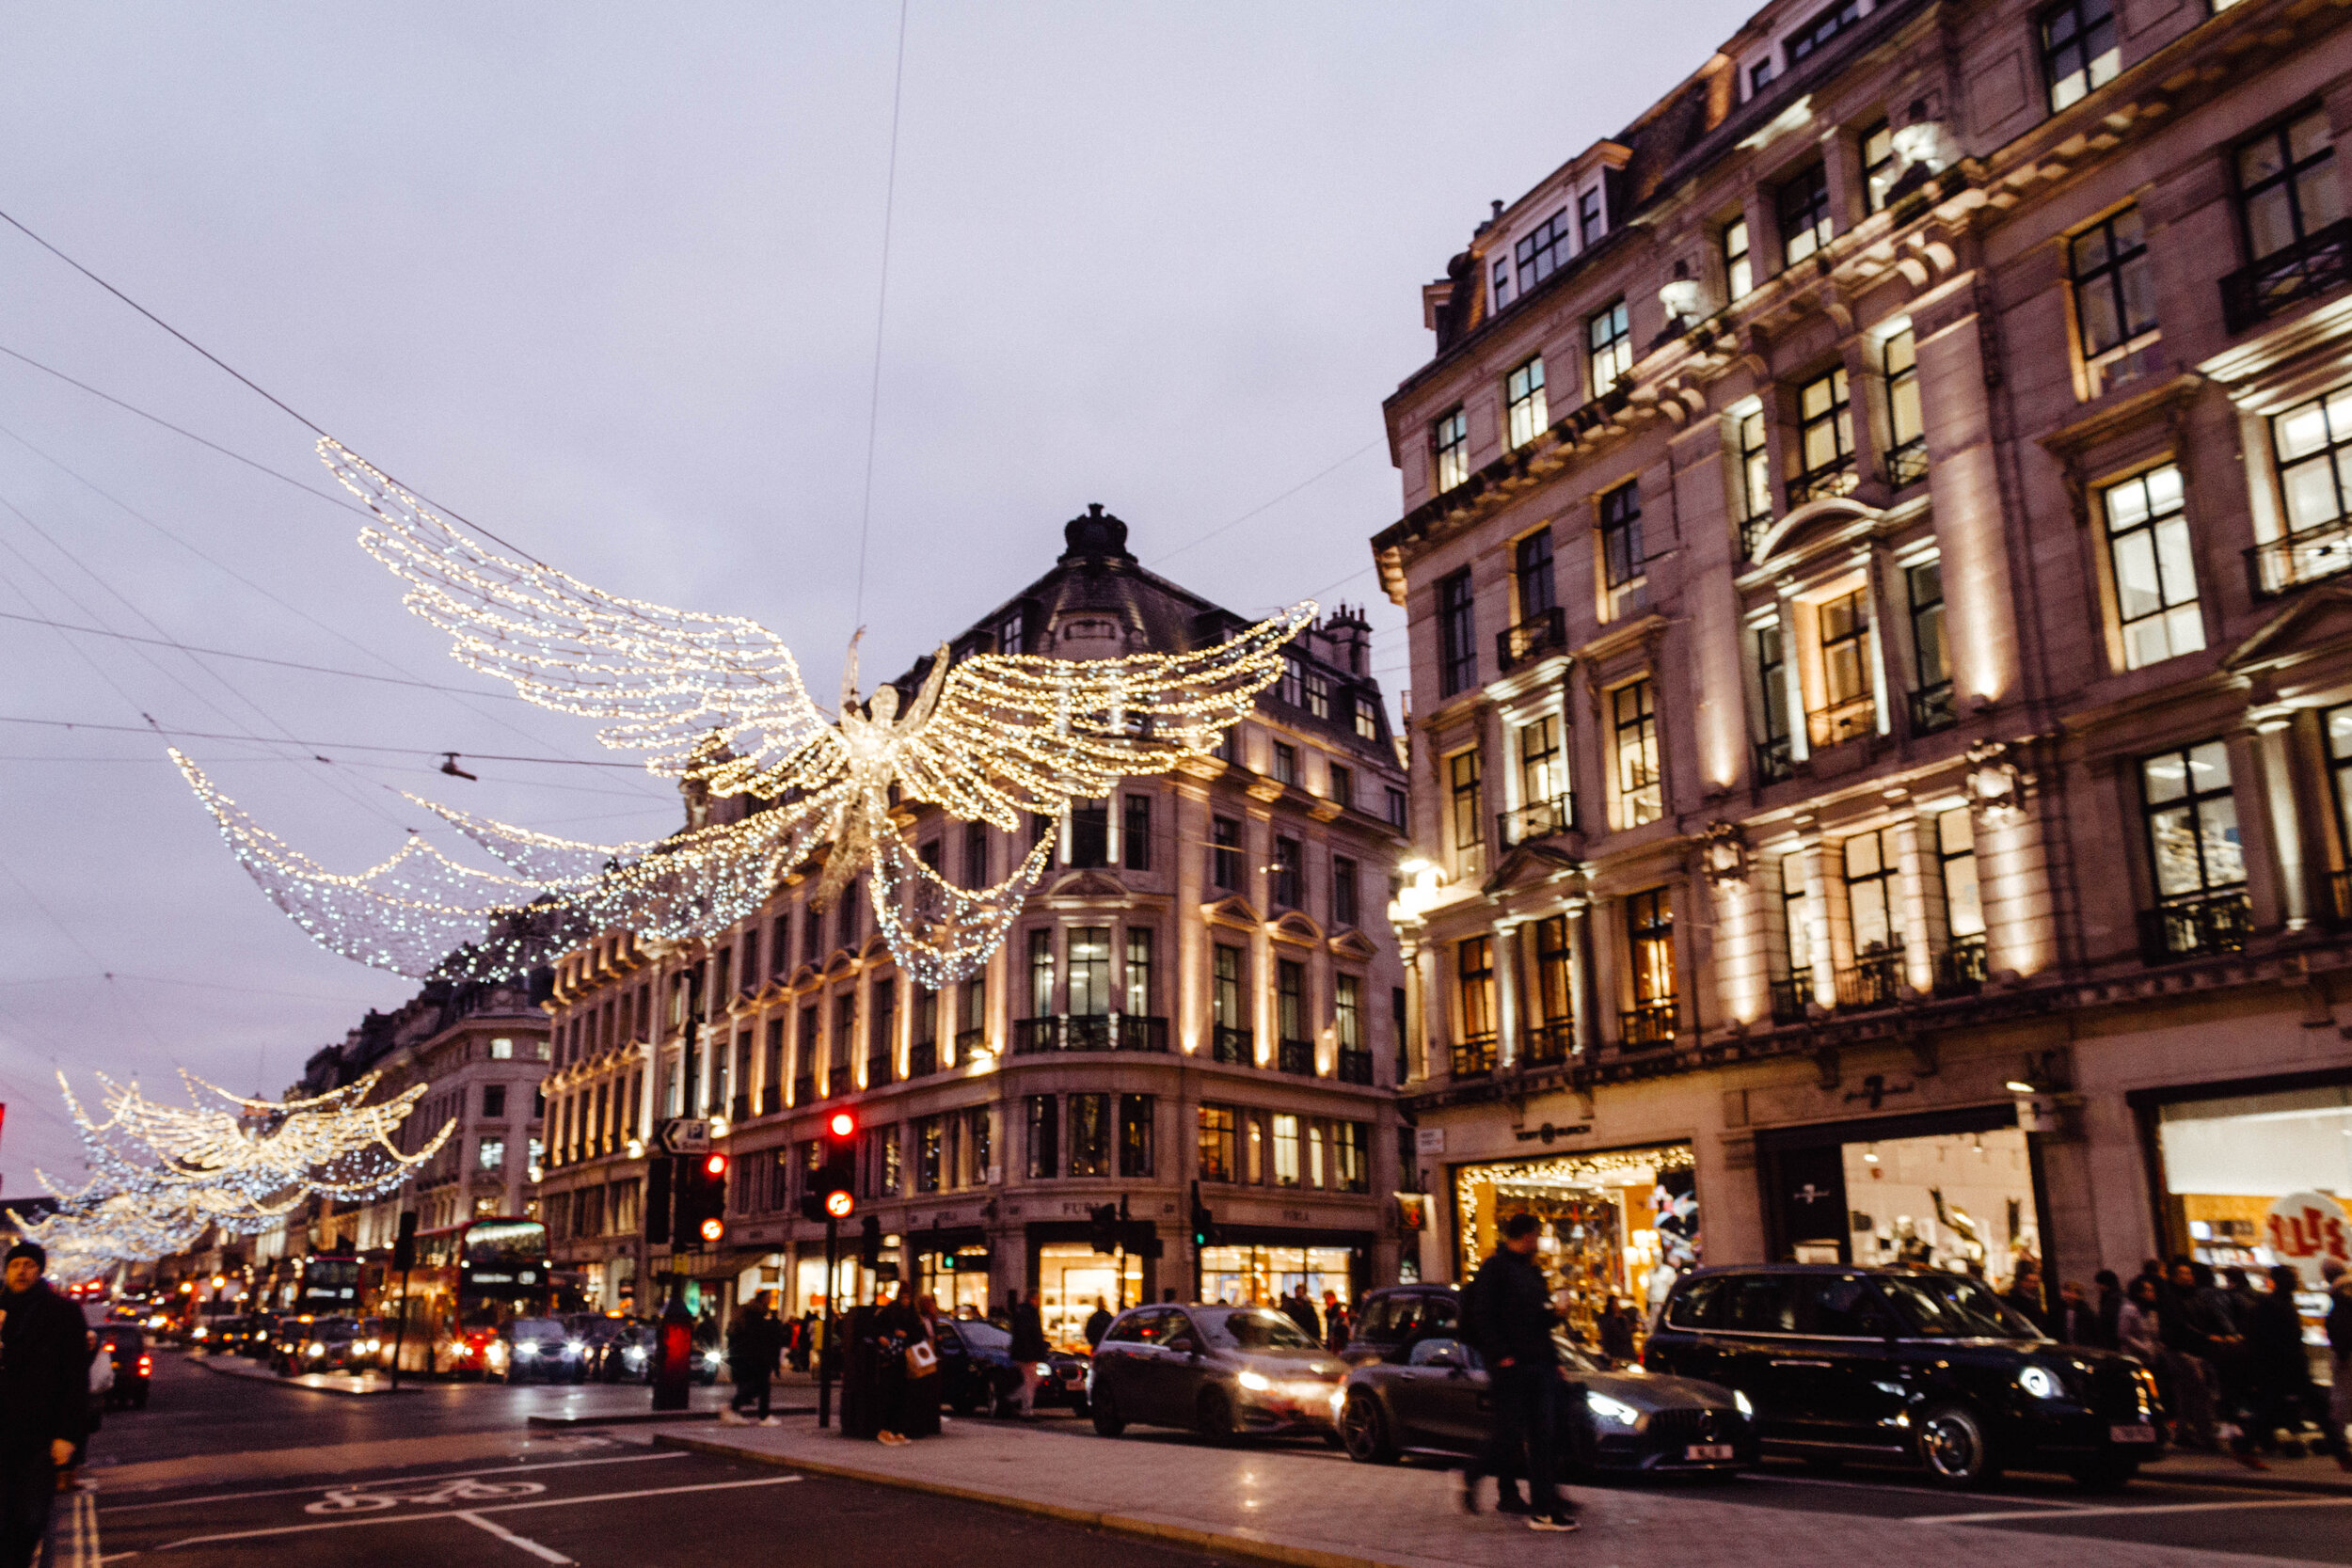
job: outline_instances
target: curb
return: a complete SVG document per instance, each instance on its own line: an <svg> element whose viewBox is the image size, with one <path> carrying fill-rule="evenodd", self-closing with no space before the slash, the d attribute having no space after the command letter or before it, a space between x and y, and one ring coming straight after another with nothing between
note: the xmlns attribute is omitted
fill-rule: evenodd
<svg viewBox="0 0 2352 1568"><path fill-rule="evenodd" d="M581 1429L618 1425L658 1424L689 1421L719 1421L718 1410L688 1410L684 1411L647 1411L599 1416L592 1415L530 1415L525 1422L528 1427L541 1429ZM771 1412L777 1416L815 1415L815 1407L773 1406Z"/></svg>
<svg viewBox="0 0 2352 1568"><path fill-rule="evenodd" d="M191 1357L186 1358L209 1372L245 1382L260 1384L304 1392L325 1394L346 1398L368 1398L397 1394L421 1393L422 1387L416 1384L374 1389L351 1389L302 1383L272 1374L266 1376L230 1370L212 1365L210 1357Z"/></svg>
<svg viewBox="0 0 2352 1568"><path fill-rule="evenodd" d="M2205 1471L2171 1474L2159 1465L2142 1468L2137 1479L2143 1482L2352 1497L2352 1473L2341 1481L2297 1477L2249 1471Z"/></svg>
<svg viewBox="0 0 2352 1568"><path fill-rule="evenodd" d="M1295 1546L1243 1536L1051 1503L843 1465L742 1449L698 1437L665 1433L654 1435L653 1447L673 1448L778 1468L948 1497L1115 1533L1304 1568L1396 1568L1379 1560Z"/></svg>

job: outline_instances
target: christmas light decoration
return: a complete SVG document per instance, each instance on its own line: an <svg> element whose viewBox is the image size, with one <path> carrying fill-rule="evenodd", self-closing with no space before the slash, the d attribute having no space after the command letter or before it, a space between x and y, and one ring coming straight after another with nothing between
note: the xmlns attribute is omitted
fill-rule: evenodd
<svg viewBox="0 0 2352 1568"><path fill-rule="evenodd" d="M900 799L933 802L954 816L1016 832L1026 816L1058 819L1074 800L1106 798L1124 777L1161 772L1209 751L1282 673L1284 648L1317 610L1304 602L1205 650L1089 660L984 653L956 662L943 644L902 715L900 689L885 684L861 703L853 637L835 723L818 712L782 640L752 621L681 610L608 594L548 566L509 560L455 528L335 441L321 440L321 457L374 515L359 542L409 585L405 604L450 636L458 660L510 681L524 698L552 709L613 721L599 736L608 747L645 752L649 770L680 780L696 810L688 831L658 842L601 846L535 833L416 798L506 865L511 877L469 871L417 839L380 865L355 875L334 875L261 829L175 751L173 754L246 870L320 944L358 961L413 975L485 978L516 974L606 930L628 929L649 943L715 939L759 909L781 878L828 846L812 904L824 908L866 871L879 926L901 964L923 985L953 984L984 965L1052 857L1041 840L1006 879L984 889L956 889L912 853L891 812ZM757 798L739 822L703 822L710 795Z"/></svg>

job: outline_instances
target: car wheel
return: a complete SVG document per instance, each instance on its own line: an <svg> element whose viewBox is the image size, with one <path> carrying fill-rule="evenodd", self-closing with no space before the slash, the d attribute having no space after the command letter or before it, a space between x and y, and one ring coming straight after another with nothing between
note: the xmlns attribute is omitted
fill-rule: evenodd
<svg viewBox="0 0 2352 1568"><path fill-rule="evenodd" d="M2069 1472L2073 1479L2086 1490L2100 1492L2120 1490L2136 1478L2140 1465L2135 1459L2120 1457L2103 1457L2074 1467Z"/></svg>
<svg viewBox="0 0 2352 1568"><path fill-rule="evenodd" d="M1110 1393L1104 1390L1096 1394L1091 1402L1090 1415L1094 1430L1098 1435L1114 1438L1120 1436L1126 1426L1126 1421L1119 1411Z"/></svg>
<svg viewBox="0 0 2352 1568"><path fill-rule="evenodd" d="M1931 1475L1945 1484L1963 1489L1979 1489L1996 1481L2002 1468L1979 1417L1964 1405L1949 1404L1930 1409L1920 1421L1920 1454Z"/></svg>
<svg viewBox="0 0 2352 1568"><path fill-rule="evenodd" d="M1196 1433L1205 1441L1219 1446L1231 1444L1239 1433L1232 1398L1221 1388L1210 1387L1201 1392L1196 1405Z"/></svg>
<svg viewBox="0 0 2352 1568"><path fill-rule="evenodd" d="M1364 1464L1392 1464L1399 1454L1385 1415L1375 1399L1359 1390L1345 1400L1339 1418L1339 1437L1343 1449L1353 1461Z"/></svg>

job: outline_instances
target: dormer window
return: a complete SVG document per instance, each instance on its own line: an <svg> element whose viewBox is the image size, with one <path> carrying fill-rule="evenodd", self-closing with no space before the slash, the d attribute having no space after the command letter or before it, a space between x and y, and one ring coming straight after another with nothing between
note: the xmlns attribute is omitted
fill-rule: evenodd
<svg viewBox="0 0 2352 1568"><path fill-rule="evenodd" d="M1861 14L1861 0L1844 0L1815 16L1788 38L1786 47L1788 65L1792 69L1858 21Z"/></svg>
<svg viewBox="0 0 2352 1568"><path fill-rule="evenodd" d="M1571 257L1571 242L1567 209L1564 206L1518 241L1515 248L1518 292L1523 294L1563 267Z"/></svg>
<svg viewBox="0 0 2352 1568"><path fill-rule="evenodd" d="M1510 303L1513 296L1510 261L1506 258L1495 260L1492 266L1493 309L1499 312Z"/></svg>
<svg viewBox="0 0 2352 1568"><path fill-rule="evenodd" d="M1025 652L1024 632L1025 619L1021 611L1016 610L1008 614L999 624L996 630L997 651L1001 654L1017 656Z"/></svg>
<svg viewBox="0 0 2352 1568"><path fill-rule="evenodd" d="M1607 231L1603 189L1599 185L1583 192L1579 200L1579 231L1581 247L1588 248L1597 244Z"/></svg>
<svg viewBox="0 0 2352 1568"><path fill-rule="evenodd" d="M1748 69L1748 89L1750 98L1758 95L1773 81L1777 73L1773 57L1768 53L1764 57L1751 64Z"/></svg>

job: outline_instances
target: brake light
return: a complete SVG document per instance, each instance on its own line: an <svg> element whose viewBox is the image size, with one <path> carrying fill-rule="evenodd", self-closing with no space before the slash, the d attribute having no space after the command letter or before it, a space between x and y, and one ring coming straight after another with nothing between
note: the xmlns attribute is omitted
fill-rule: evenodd
<svg viewBox="0 0 2352 1568"><path fill-rule="evenodd" d="M143 1354L139 1357L138 1366L138 1371L142 1376L151 1373L152 1361L151 1356Z"/></svg>

